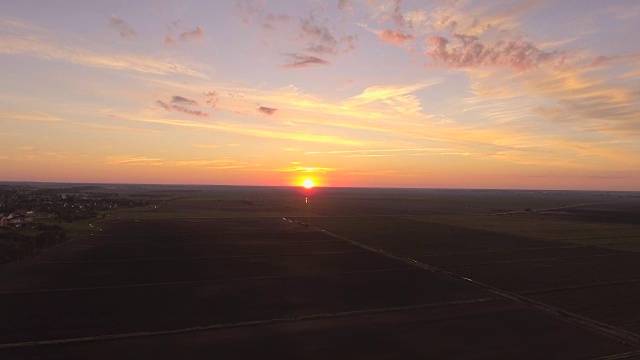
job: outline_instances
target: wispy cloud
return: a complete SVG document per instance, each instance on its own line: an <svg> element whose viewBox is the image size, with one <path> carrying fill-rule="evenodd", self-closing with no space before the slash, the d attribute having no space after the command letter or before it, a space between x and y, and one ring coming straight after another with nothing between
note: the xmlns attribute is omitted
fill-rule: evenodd
<svg viewBox="0 0 640 360"><path fill-rule="evenodd" d="M199 110L195 110L189 109L183 106L177 105L173 105L172 108L173 110L181 112L190 115L197 116L195 117L208 118L210 115L207 113L203 112Z"/></svg>
<svg viewBox="0 0 640 360"><path fill-rule="evenodd" d="M138 127L125 126L104 124L98 123L88 123L82 122L80 123L74 123L74 126L79 126L100 131L111 131L117 133L124 133L147 134L157 134L161 132L153 129Z"/></svg>
<svg viewBox="0 0 640 360"><path fill-rule="evenodd" d="M379 37L381 41L392 44L399 45L403 45L407 42L412 41L416 38L410 34L406 34L401 32L388 29L385 29L379 32Z"/></svg>
<svg viewBox="0 0 640 360"><path fill-rule="evenodd" d="M349 0L338 0L338 5L337 5L339 10L344 11L348 10L349 8Z"/></svg>
<svg viewBox="0 0 640 360"><path fill-rule="evenodd" d="M289 58L286 63L282 65L285 68L302 68L310 66L325 65L330 64L326 60L313 56L306 55L302 54L290 53L285 55Z"/></svg>
<svg viewBox="0 0 640 360"><path fill-rule="evenodd" d="M268 107L260 106L258 109L259 112L264 114L266 115L270 115L274 114L277 110L276 108L272 108Z"/></svg>
<svg viewBox="0 0 640 360"><path fill-rule="evenodd" d="M244 23L248 25L252 24L256 24L262 28L262 30L274 30L278 23L288 23L292 18L286 14L278 14L265 10L263 2L258 2L247 0L240 0L236 2L236 10L241 16Z"/></svg>
<svg viewBox="0 0 640 360"><path fill-rule="evenodd" d="M328 64L323 58L334 57L350 52L356 48L357 34L349 34L344 31L344 27L339 23L332 21L324 14L325 10L323 6L313 6L306 16L283 14L276 14L267 10L267 2L243 0L238 2L237 9L246 25L258 25L263 32L266 44L270 44L274 40L274 35L287 35L288 39L282 43L281 48L292 49L284 54L290 59L283 67L288 68L299 68L311 65ZM293 34L293 39L288 36Z"/></svg>
<svg viewBox="0 0 640 360"><path fill-rule="evenodd" d="M421 106L418 99L410 94L426 87L439 83L441 80L437 79L427 83L404 86L372 86L367 88L361 93L348 99L345 103L350 106L360 106L378 101L384 102L389 105L396 106L395 108L403 113L417 112L421 110Z"/></svg>
<svg viewBox="0 0 640 360"><path fill-rule="evenodd" d="M347 146L364 146L375 142L364 140L354 139L343 137L300 131L298 132L286 131L279 127L261 127L253 125L232 124L220 122L212 123L206 123L172 119L163 119L156 116L149 116L142 114L136 114L129 116L119 115L118 119L137 122L198 130L205 130L235 134L254 137L287 140L299 142L324 143L330 143Z"/></svg>
<svg viewBox="0 0 640 360"><path fill-rule="evenodd" d="M171 105L168 104L163 101L157 99L156 104L165 110L170 112L172 109Z"/></svg>
<svg viewBox="0 0 640 360"><path fill-rule="evenodd" d="M336 168L324 167L313 167L295 166L291 166L293 167L288 167L277 169L275 169L275 171L286 172L292 172L313 173L322 173L326 174L326 173L338 170L340 170Z"/></svg>
<svg viewBox="0 0 640 360"><path fill-rule="evenodd" d="M206 104L215 109L218 103L219 99L218 95L213 91L207 91L209 92L205 92L204 95L206 98Z"/></svg>
<svg viewBox="0 0 640 360"><path fill-rule="evenodd" d="M195 100L191 100L180 96L175 96L171 100L172 104L169 104L163 101L159 100L156 101L156 104L165 110L170 112L175 111L203 118L208 118L210 115L206 113L199 110L195 110L187 108L180 104L193 105L199 105Z"/></svg>
<svg viewBox="0 0 640 360"><path fill-rule="evenodd" d="M436 147L432 148L409 148L387 149L371 149L349 150L318 151L311 151L303 153L309 155L327 154L350 155L379 155L381 153L387 156L393 153L409 153L422 152L437 153L441 153L454 150L451 148L443 148Z"/></svg>
<svg viewBox="0 0 640 360"><path fill-rule="evenodd" d="M163 44L168 46L172 46L177 44L176 38L175 40L172 36L168 35L166 35L163 41Z"/></svg>
<svg viewBox="0 0 640 360"><path fill-rule="evenodd" d="M105 160L106 163L110 165L153 165L155 166L164 165L162 159L158 158L154 158L139 156L108 156Z"/></svg>
<svg viewBox="0 0 640 360"><path fill-rule="evenodd" d="M199 105L197 101L192 99L189 99L185 97L176 95L172 97L171 103L177 104L188 105L193 105L197 106Z"/></svg>
<svg viewBox="0 0 640 360"><path fill-rule="evenodd" d="M441 36L434 36L428 39L424 44L430 48L424 53L438 62L456 68L486 66L507 67L522 71L530 70L541 65L550 63L561 64L563 60L562 54L553 52L544 52L531 42L520 40L501 41L490 45L483 44L476 36L454 34L453 37L457 43L453 46L449 46L450 40Z"/></svg>
<svg viewBox="0 0 640 360"><path fill-rule="evenodd" d="M4 111L0 113L0 118L13 120L20 121L27 121L50 122L65 122L66 120L59 117L52 116L41 112L10 112Z"/></svg>
<svg viewBox="0 0 640 360"><path fill-rule="evenodd" d="M119 53L89 45L71 35L67 36L55 36L46 30L12 21L0 20L0 24L6 27L9 33L0 33L0 54L12 56L21 55L32 56L47 60L59 60L85 66L125 71L131 71L161 75L168 74L181 74L206 79L206 75L182 63L172 60L164 60L151 56L128 53Z"/></svg>
<svg viewBox="0 0 640 360"><path fill-rule="evenodd" d="M203 38L204 37L204 33L201 27L200 28L199 26L194 29L182 32L178 35L178 38L182 41L188 41L199 40Z"/></svg>
<svg viewBox="0 0 640 360"><path fill-rule="evenodd" d="M321 23L315 14L311 12L308 17L300 20L300 30L301 38L308 44L304 50L323 55L335 55L352 50L356 47L355 43L356 39L356 35L347 35L337 36L330 30L327 24Z"/></svg>
<svg viewBox="0 0 640 360"><path fill-rule="evenodd" d="M194 147L209 149L221 148L221 145L215 144L195 144Z"/></svg>
<svg viewBox="0 0 640 360"><path fill-rule="evenodd" d="M114 16L109 16L109 25L118 31L121 37L126 39L130 39L136 36L137 32L124 21L124 20Z"/></svg>
<svg viewBox="0 0 640 360"><path fill-rule="evenodd" d="M240 169L249 167L254 168L258 165L256 164L250 164L245 162L239 161L225 157L216 159L172 159L155 157L151 157L124 155L126 156L109 156L104 159L104 162L109 165L140 166L152 166L175 167L193 168L215 170L221 170Z"/></svg>

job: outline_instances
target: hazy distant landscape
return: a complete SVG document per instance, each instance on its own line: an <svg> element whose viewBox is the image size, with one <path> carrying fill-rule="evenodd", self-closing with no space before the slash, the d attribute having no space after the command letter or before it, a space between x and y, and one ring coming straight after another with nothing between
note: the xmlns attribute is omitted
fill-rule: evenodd
<svg viewBox="0 0 640 360"><path fill-rule="evenodd" d="M67 237L40 247L38 251L0 265L0 354L1 358L135 358L151 356L155 358L243 358L260 356L320 358L395 358L399 356L425 356L435 358L555 358L630 359L640 357L640 266L640 193L630 192L401 189L122 185L22 184L1 184L3 193L22 194L42 207L41 195L51 200L48 208L65 207L61 194L77 203L90 199L104 207L120 202L118 207L98 209L89 216L62 220L55 210L46 217L0 228L3 249L20 248L19 241L38 238L38 223L58 224ZM19 205L5 196L1 205L17 213L37 212L26 201Z"/></svg>

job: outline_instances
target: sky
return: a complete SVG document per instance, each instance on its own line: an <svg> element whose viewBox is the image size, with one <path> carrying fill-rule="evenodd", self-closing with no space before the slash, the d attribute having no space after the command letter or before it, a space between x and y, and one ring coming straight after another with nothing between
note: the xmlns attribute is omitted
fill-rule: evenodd
<svg viewBox="0 0 640 360"><path fill-rule="evenodd" d="M640 190L640 2L636 0L506 0L490 1L458 0L204 1L0 0L0 181L242 185L298 185L308 177L321 186L375 187Z"/></svg>

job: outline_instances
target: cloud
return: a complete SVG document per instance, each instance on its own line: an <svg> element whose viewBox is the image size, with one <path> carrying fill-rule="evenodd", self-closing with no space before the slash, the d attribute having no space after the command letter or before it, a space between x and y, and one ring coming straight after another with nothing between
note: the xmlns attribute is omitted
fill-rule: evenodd
<svg viewBox="0 0 640 360"><path fill-rule="evenodd" d="M273 40L282 43L277 47L297 47L292 53L310 53L319 56L335 56L349 52L356 48L357 34L346 34L341 23L331 21L331 16L319 16L326 10L320 5L313 6L307 16L299 16L283 14L274 14L265 9L267 3L263 1L249 1L245 0L237 2L237 9L243 18L243 22L248 25L257 24L262 32L265 44L272 46Z"/></svg>
<svg viewBox="0 0 640 360"><path fill-rule="evenodd" d="M190 99L180 96L173 96L171 102L172 103L176 104L191 105L195 105L195 106L199 105L197 101L192 99Z"/></svg>
<svg viewBox="0 0 640 360"><path fill-rule="evenodd" d="M275 171L284 172L293 172L314 173L321 173L325 174L328 172L339 170L338 168L320 167L309 167L297 166L294 166L290 167L282 168L278 169L274 169Z"/></svg>
<svg viewBox="0 0 640 360"><path fill-rule="evenodd" d="M236 9L242 16L242 22L248 25L252 23L257 23L263 30L274 30L278 23L285 23L289 21L291 17L285 14L275 14L264 10L264 2L254 6L249 0L241 0L236 2Z"/></svg>
<svg viewBox="0 0 640 360"><path fill-rule="evenodd" d="M172 110L171 105L168 104L160 100L158 100L157 99L156 104L167 111L171 112Z"/></svg>
<svg viewBox="0 0 640 360"><path fill-rule="evenodd" d="M183 166L196 167L200 168L204 167L208 169L213 169L220 170L246 168L249 164L231 159L227 158L219 158L221 159L209 160L179 160L166 163L171 166ZM250 165L256 166L256 164L252 164Z"/></svg>
<svg viewBox="0 0 640 360"><path fill-rule="evenodd" d="M448 151L452 151L454 149L448 148L435 147L433 148L408 148L386 149L371 149L349 150L316 151L312 151L304 152L305 155L327 154L340 155L351 156L355 155L364 156L390 156L394 153L404 153L408 152L413 153L440 153Z"/></svg>
<svg viewBox="0 0 640 360"><path fill-rule="evenodd" d="M349 146L365 146L376 142L365 140L360 140L347 137L339 137L332 134L319 134L316 132L297 132L283 131L282 128L272 127L262 127L255 125L233 124L220 122L214 123L193 122L184 120L172 119L161 119L156 116L133 115L129 117L119 116L119 119L135 122L139 122L169 126L198 130L202 131L207 130L218 132L223 132L247 136L276 139L306 143L310 142L335 144Z"/></svg>
<svg viewBox="0 0 640 360"><path fill-rule="evenodd" d="M485 45L475 36L455 34L453 36L456 41L455 46L450 46L450 40L441 36L433 36L426 40L425 45L431 48L424 53L438 62L456 68L476 67L483 66L506 67L522 71L526 71L548 63L562 63L564 57L556 52L546 52L540 49L530 42L521 40L500 41L491 45Z"/></svg>
<svg viewBox="0 0 640 360"><path fill-rule="evenodd" d="M143 165L156 166L191 167L203 168L220 170L229 169L235 169L244 168L250 165L256 166L256 164L249 164L231 159L227 158L213 159L215 160L205 159L170 160L169 159L155 158L140 156L107 156L104 161L110 165L133 165L138 166Z"/></svg>
<svg viewBox="0 0 640 360"><path fill-rule="evenodd" d="M156 104L165 110L169 112L175 111L184 113L190 115L204 118L208 118L210 115L207 113L197 110L192 110L181 105L176 104L182 104L195 105L199 104L193 100L192 100L179 96L174 96L170 102L174 104L169 104L160 100L156 101Z"/></svg>
<svg viewBox="0 0 640 360"><path fill-rule="evenodd" d="M36 151L36 148L33 146L20 146L16 148L16 152L23 153L28 153Z"/></svg>
<svg viewBox="0 0 640 360"><path fill-rule="evenodd" d="M316 65L327 65L331 63L318 57L301 54L290 53L285 55L289 57L289 61L282 65L285 68L301 68Z"/></svg>
<svg viewBox="0 0 640 360"><path fill-rule="evenodd" d="M434 80L430 83L425 83L406 86L372 86L367 88L361 93L348 99L345 103L351 106L360 106L379 101L388 102L397 99L408 99L408 96L412 93L428 86L436 84L440 82L440 80ZM416 100L418 100L414 97L412 98Z"/></svg>
<svg viewBox="0 0 640 360"><path fill-rule="evenodd" d="M178 38L182 41L189 41L202 39L204 36L203 30L198 26L195 29L188 31L183 32L178 35Z"/></svg>
<svg viewBox="0 0 640 360"><path fill-rule="evenodd" d="M397 45L402 45L406 42L414 40L416 38L412 35L402 33L402 32L386 29L379 32L379 37L381 41Z"/></svg>
<svg viewBox="0 0 640 360"><path fill-rule="evenodd" d="M167 45L171 46L176 45L176 40L172 37L168 35L166 35L163 41L164 44Z"/></svg>
<svg viewBox="0 0 640 360"><path fill-rule="evenodd" d="M395 0L393 1L394 5L394 8L392 13L390 17L398 28L402 29L405 25L405 20L402 14L402 7L401 9L402 0Z"/></svg>
<svg viewBox="0 0 640 360"><path fill-rule="evenodd" d="M132 28L123 20L114 16L109 16L109 23L110 27L117 29L121 37L127 39L134 38L138 33Z"/></svg>
<svg viewBox="0 0 640 360"><path fill-rule="evenodd" d="M110 165L163 165L162 159L158 158L154 158L138 156L109 156L105 158L105 162Z"/></svg>
<svg viewBox="0 0 640 360"><path fill-rule="evenodd" d="M219 99L218 95L214 91L210 91L205 93L204 94L207 99L206 102L206 104L215 109L218 103Z"/></svg>
<svg viewBox="0 0 640 360"><path fill-rule="evenodd" d="M0 114L0 119L9 119L21 121L27 121L50 122L64 122L67 120L57 117L53 116L40 112L8 112L2 111Z"/></svg>
<svg viewBox="0 0 640 360"><path fill-rule="evenodd" d="M174 46L178 44L178 41L182 43L200 40L204 38L204 32L201 27L198 26L194 29L186 31L179 32L176 36L177 29L180 25L180 21L176 20L167 24L169 34L166 34L163 40L163 44L167 46Z"/></svg>
<svg viewBox="0 0 640 360"><path fill-rule="evenodd" d="M5 27L8 34L15 32L17 36L12 35L0 34L0 53L12 56L19 55L25 55L32 56L47 60L59 60L85 66L125 71L133 71L158 75L171 74L180 74L202 78L207 78L204 74L184 64L171 60L162 60L155 56L150 56L127 53L120 53L90 45L70 34L59 34L55 36L47 30L24 24L8 21L0 20L0 26Z"/></svg>
<svg viewBox="0 0 640 360"><path fill-rule="evenodd" d="M631 53L633 54L619 55L609 56L599 55L593 58L591 65L594 66L612 65L622 63L632 63L637 65L635 66L640 66L640 53Z"/></svg>
<svg viewBox="0 0 640 360"><path fill-rule="evenodd" d="M337 5L339 10L341 11L345 11L349 9L348 4L349 4L349 0L338 0L338 5Z"/></svg>
<svg viewBox="0 0 640 360"><path fill-rule="evenodd" d="M178 105L174 105L173 104L172 109L186 114L204 118L208 118L210 115L207 113L197 110L192 110Z"/></svg>
<svg viewBox="0 0 640 360"><path fill-rule="evenodd" d="M631 134L637 136L640 132L640 125L637 121L640 117L640 104L638 100L640 96L637 90L639 85L637 79L629 79L623 74L617 76L603 69L598 68L594 70L568 71L550 73L543 77L530 77L523 79L526 90L532 94L552 101L552 105L536 107L537 114L558 123L571 123L580 130L587 131L594 131L626 137Z"/></svg>
<svg viewBox="0 0 640 360"><path fill-rule="evenodd" d="M308 42L306 49L308 51L320 54L330 54L335 55L343 52L347 52L355 48L356 35L347 35L336 37L332 32L327 25L319 23L312 11L308 18L300 20L300 28L301 38Z"/></svg>
<svg viewBox="0 0 640 360"><path fill-rule="evenodd" d="M267 115L271 115L275 113L278 110L275 108L273 108L261 106L258 109L258 111L262 113Z"/></svg>
<svg viewBox="0 0 640 360"><path fill-rule="evenodd" d="M109 125L100 123L99 124L93 123L86 123L75 123L74 125L82 126L83 127L100 131L106 130L107 131L111 131L119 133L125 133L148 134L157 134L161 132L153 129L144 128L140 127L134 127L113 125ZM115 119L118 119L113 116L108 116Z"/></svg>

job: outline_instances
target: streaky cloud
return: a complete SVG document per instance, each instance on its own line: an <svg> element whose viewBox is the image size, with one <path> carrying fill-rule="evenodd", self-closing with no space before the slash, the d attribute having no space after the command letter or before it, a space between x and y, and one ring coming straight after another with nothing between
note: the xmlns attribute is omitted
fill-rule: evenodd
<svg viewBox="0 0 640 360"><path fill-rule="evenodd" d="M189 99L185 97L176 95L172 97L171 103L178 104L191 105L195 105L195 106L199 105L197 101L192 99Z"/></svg>
<svg viewBox="0 0 640 360"><path fill-rule="evenodd" d="M289 58L286 63L282 65L285 68L302 68L310 66L325 65L331 64L329 62L320 58L313 56L301 54L294 53L290 53L285 55Z"/></svg>
<svg viewBox="0 0 640 360"><path fill-rule="evenodd" d="M268 107L260 106L258 109L259 112L264 114L267 115L273 115L277 110L276 108L272 108Z"/></svg>
<svg viewBox="0 0 640 360"><path fill-rule="evenodd" d="M172 108L173 110L187 114L203 118L207 118L211 116L207 113L197 110L192 110L180 105L173 105Z"/></svg>
<svg viewBox="0 0 640 360"><path fill-rule="evenodd" d="M152 56L122 52L115 52L93 46L87 46L82 40L70 35L66 36L55 35L44 29L13 21L5 21L0 19L0 24L10 32L14 31L20 34L19 36L0 34L0 54L12 56L19 55L27 55L46 60L53 60L66 61L78 65L123 71L132 71L157 75L180 74L200 78L208 78L205 74L192 68L188 65L169 59L165 60Z"/></svg>

